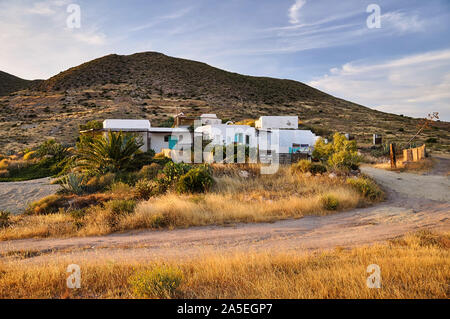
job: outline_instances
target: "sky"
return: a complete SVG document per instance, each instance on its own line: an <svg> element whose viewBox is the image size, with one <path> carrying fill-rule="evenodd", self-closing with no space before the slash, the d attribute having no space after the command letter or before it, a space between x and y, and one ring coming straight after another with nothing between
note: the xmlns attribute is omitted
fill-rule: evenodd
<svg viewBox="0 0 450 319"><path fill-rule="evenodd" d="M0 70L28 79L45 79L74 66L111 53L126 54L148 51L156 51L171 56L201 61L226 70L243 74L291 79L300 81L338 97L383 111L417 117L423 117L432 112L439 112L441 120L450 121L450 0L341 0L172 0L163 1L149 0L90 0L86 1L62 0L0 0Z"/></svg>

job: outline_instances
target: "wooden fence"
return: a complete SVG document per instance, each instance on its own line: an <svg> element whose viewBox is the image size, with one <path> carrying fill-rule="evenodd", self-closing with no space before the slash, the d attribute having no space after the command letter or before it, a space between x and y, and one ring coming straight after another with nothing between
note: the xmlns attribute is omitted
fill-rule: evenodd
<svg viewBox="0 0 450 319"><path fill-rule="evenodd" d="M426 151L425 144L419 147L408 149L403 150L403 161L406 162L416 162L426 158Z"/></svg>

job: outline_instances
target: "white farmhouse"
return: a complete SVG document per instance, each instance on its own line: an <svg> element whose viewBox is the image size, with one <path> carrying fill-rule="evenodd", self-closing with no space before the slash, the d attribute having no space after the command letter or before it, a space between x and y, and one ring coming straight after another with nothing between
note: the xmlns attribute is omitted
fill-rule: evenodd
<svg viewBox="0 0 450 319"><path fill-rule="evenodd" d="M244 145L258 150L260 160L264 162L270 159L273 154L279 154L283 161L289 162L299 156L310 155L318 136L309 130L298 130L298 116L262 116L255 123L255 128L247 125L222 124L222 120L214 114L202 114L200 118L202 126L195 128L194 136L201 136L202 140L210 140L212 145ZM158 153L162 151L172 153L177 150L185 150L190 149L193 143L193 135L186 126L172 128L160 127L151 127L150 120L126 120L108 119L103 122L103 131L115 131L132 132L141 136L144 144L141 149L145 151L151 149Z"/></svg>

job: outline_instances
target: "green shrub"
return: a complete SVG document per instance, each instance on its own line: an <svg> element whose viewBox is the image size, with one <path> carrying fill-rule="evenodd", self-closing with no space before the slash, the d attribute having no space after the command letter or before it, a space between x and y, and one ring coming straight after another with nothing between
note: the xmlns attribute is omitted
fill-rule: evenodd
<svg viewBox="0 0 450 319"><path fill-rule="evenodd" d="M93 120L89 121L85 124L81 124L80 123L79 128L82 132L84 130L88 130L92 129L94 130L98 130L103 128L103 124L102 121L96 120Z"/></svg>
<svg viewBox="0 0 450 319"><path fill-rule="evenodd" d="M361 160L361 159L357 152L357 146L354 140L350 141L343 135L338 133L334 133L333 140L331 143L325 144L324 140L321 138L316 142L315 147L313 152L313 156L334 169L342 169L346 170L353 169L357 169Z"/></svg>
<svg viewBox="0 0 450 319"><path fill-rule="evenodd" d="M150 197L162 194L166 191L166 189L163 184L153 180L142 179L137 182L135 186L135 197L138 199L148 200Z"/></svg>
<svg viewBox="0 0 450 319"><path fill-rule="evenodd" d="M211 188L213 184L213 179L210 171L203 167L199 167L192 169L184 175L180 177L179 181L177 183L176 188L178 192L183 193L199 193L204 192Z"/></svg>
<svg viewBox="0 0 450 319"><path fill-rule="evenodd" d="M330 194L326 194L321 197L321 202L323 206L326 210L332 210L330 211L337 210L339 206L339 200L335 196Z"/></svg>
<svg viewBox="0 0 450 319"><path fill-rule="evenodd" d="M436 143L438 142L437 138L432 137L427 139L426 138L425 143L429 143L431 144Z"/></svg>
<svg viewBox="0 0 450 319"><path fill-rule="evenodd" d="M291 165L291 171L294 172L306 173L311 171L310 170L312 165L311 161L305 159L298 161L298 162Z"/></svg>
<svg viewBox="0 0 450 319"><path fill-rule="evenodd" d="M115 174L115 182L121 182L127 184L131 186L135 185L139 178L139 176L137 172L133 172L123 171Z"/></svg>
<svg viewBox="0 0 450 319"><path fill-rule="evenodd" d="M170 183L171 183L178 180L179 178L185 174L192 168L191 165L183 163L175 163L171 161L166 164L162 172L164 176L164 180L165 179Z"/></svg>
<svg viewBox="0 0 450 319"><path fill-rule="evenodd" d="M108 173L104 175L91 177L87 182L85 186L87 192L91 193L105 190L105 189L113 184L115 179L115 174L111 173Z"/></svg>
<svg viewBox="0 0 450 319"><path fill-rule="evenodd" d="M81 229L84 225L84 224L83 220L87 213L88 212L84 209L78 209L74 210L68 211L73 220L73 223L75 227L77 230Z"/></svg>
<svg viewBox="0 0 450 319"><path fill-rule="evenodd" d="M388 144L384 144L382 145L373 147L370 152L370 154L374 157L384 157L388 156L390 152Z"/></svg>
<svg viewBox="0 0 450 319"><path fill-rule="evenodd" d="M141 168L146 165L148 165L152 163L155 155L154 151L150 149L146 152L144 152L136 154L130 164L130 166L133 170L137 170Z"/></svg>
<svg viewBox="0 0 450 319"><path fill-rule="evenodd" d="M41 157L41 158L45 156L50 156L55 160L53 161L57 162L61 161L70 155L67 147L64 146L57 142L53 139L50 139L40 145L38 150L36 156Z"/></svg>
<svg viewBox="0 0 450 319"><path fill-rule="evenodd" d="M320 163L314 163L308 160L304 159L298 162L293 164L291 167L291 171L294 172L308 173L308 172L314 175L317 174L321 174L326 172L327 171L326 166Z"/></svg>
<svg viewBox="0 0 450 319"><path fill-rule="evenodd" d="M346 182L359 192L362 195L366 198L372 201L375 201L383 199L384 194L383 192L375 182L368 178L364 177L361 177L357 178L348 178Z"/></svg>
<svg viewBox="0 0 450 319"><path fill-rule="evenodd" d="M161 165L160 165L156 163L151 163L153 164L143 166L139 172L139 178L151 180L156 178L159 172L162 168Z"/></svg>
<svg viewBox="0 0 450 319"><path fill-rule="evenodd" d="M0 228L4 228L9 226L10 224L10 212L4 210L0 210Z"/></svg>
<svg viewBox="0 0 450 319"><path fill-rule="evenodd" d="M84 218L85 215L86 217L87 211L84 209L77 209L75 210L70 210L69 213L72 218L76 220L80 220Z"/></svg>
<svg viewBox="0 0 450 319"><path fill-rule="evenodd" d="M133 200L122 200L116 199L118 200L112 200L104 204L105 208L115 215L124 215L133 213L136 205L136 202Z"/></svg>
<svg viewBox="0 0 450 319"><path fill-rule="evenodd" d="M142 298L171 298L175 296L177 290L183 279L183 274L181 270L177 268L168 266L158 266L151 270L148 270L137 273L130 278L129 281L131 288L135 296Z"/></svg>
<svg viewBox="0 0 450 319"><path fill-rule="evenodd" d="M312 163L311 167L310 168L310 172L315 175L316 174L322 174L326 172L327 172L327 170L326 166L320 163Z"/></svg>

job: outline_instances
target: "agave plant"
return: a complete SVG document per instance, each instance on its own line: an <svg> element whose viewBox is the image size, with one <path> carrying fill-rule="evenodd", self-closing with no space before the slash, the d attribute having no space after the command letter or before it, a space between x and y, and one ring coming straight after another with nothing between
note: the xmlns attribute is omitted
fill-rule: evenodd
<svg viewBox="0 0 450 319"><path fill-rule="evenodd" d="M122 132L110 132L105 136L99 136L94 138L87 136L82 136L79 143L77 143L77 166L93 173L103 174L107 172L118 172L127 168L136 154L140 153L140 147L144 144L137 136L130 134L126 134Z"/></svg>
<svg viewBox="0 0 450 319"><path fill-rule="evenodd" d="M85 190L84 183L84 176L77 174L71 173L67 175L62 179L62 183L61 185L66 192L74 194L79 195L83 194Z"/></svg>

